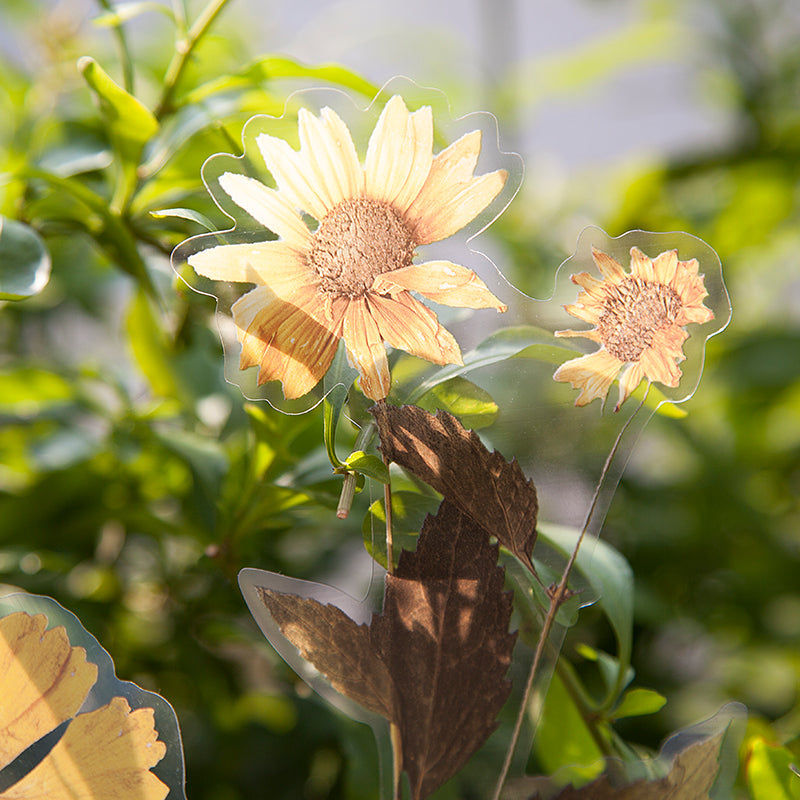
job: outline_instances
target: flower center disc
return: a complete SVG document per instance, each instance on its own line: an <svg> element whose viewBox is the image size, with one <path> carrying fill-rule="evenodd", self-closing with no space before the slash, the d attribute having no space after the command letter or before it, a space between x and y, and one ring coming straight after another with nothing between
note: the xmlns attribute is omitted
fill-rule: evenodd
<svg viewBox="0 0 800 800"><path fill-rule="evenodd" d="M603 304L603 310L597 328L601 340L610 354L624 362L635 362L651 344L654 334L663 327L673 324L682 306L681 299L672 288L663 284L645 281L635 277L629 277L613 287Z"/></svg>
<svg viewBox="0 0 800 800"><path fill-rule="evenodd" d="M313 236L308 257L309 264L319 277L321 291L328 294L351 297L361 296L370 291L375 276L411 265L415 245L400 216L389 204L365 198L349 198L336 205L322 220Z"/></svg>

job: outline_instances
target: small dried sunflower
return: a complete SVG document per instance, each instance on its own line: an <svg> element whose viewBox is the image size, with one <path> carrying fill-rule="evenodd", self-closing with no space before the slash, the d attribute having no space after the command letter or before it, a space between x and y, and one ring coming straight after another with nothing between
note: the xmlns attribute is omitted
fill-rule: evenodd
<svg viewBox="0 0 800 800"><path fill-rule="evenodd" d="M281 380L285 397L293 399L310 392L329 368L340 339L344 340L351 363L359 370L362 391L373 400L386 398L391 386L385 343L437 364L461 363L460 347L430 309L411 295L413 291L437 303L468 308L505 308L473 271L448 261L413 263L416 248L451 236L479 215L501 191L508 175L504 170L473 176L481 146L479 130L468 133L434 157L432 111L426 106L410 114L400 95L389 99L373 131L362 167L347 125L330 108L323 108L318 117L302 108L299 113L299 152L280 139L261 133L256 142L278 189L230 171L218 178L222 188L236 204L279 237L276 241L215 246L190 256L187 262L201 275L217 280L253 283L257 286L234 303L232 313L241 347L240 368L259 367L258 383ZM303 216L317 220L313 231Z"/></svg>
<svg viewBox="0 0 800 800"><path fill-rule="evenodd" d="M593 247L591 256L604 279L600 280L585 272L572 275L571 280L582 288L575 303L563 306L569 314L596 327L585 331L564 330L556 332L556 336L587 338L602 345L596 352L565 362L554 374L554 380L569 382L581 391L575 403L580 407L597 398L605 399L612 383L619 372L619 397L615 412L644 378L673 388L678 386L682 373L677 364L685 359L682 347L688 335L683 326L692 323L704 324L714 318L713 312L702 303L707 293L697 260L679 261L677 250L665 251L652 260L636 247L631 248L631 270L628 274L615 259Z"/></svg>

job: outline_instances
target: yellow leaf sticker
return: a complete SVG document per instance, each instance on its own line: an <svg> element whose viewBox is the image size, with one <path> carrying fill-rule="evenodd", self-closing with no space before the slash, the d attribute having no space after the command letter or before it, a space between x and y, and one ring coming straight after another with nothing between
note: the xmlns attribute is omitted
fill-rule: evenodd
<svg viewBox="0 0 800 800"><path fill-rule="evenodd" d="M78 713L98 680L98 666L87 660L86 648L71 645L64 625L47 630L48 616L20 611L0 618L0 771L14 763L15 759L34 745L42 749L38 764L19 770L10 786L3 781L0 800L164 800L171 788L150 770L167 754L167 745L159 739L153 708L143 707L132 709L125 697L114 697L106 704L90 712ZM55 744L42 742L43 737L58 738L60 727L64 728Z"/></svg>

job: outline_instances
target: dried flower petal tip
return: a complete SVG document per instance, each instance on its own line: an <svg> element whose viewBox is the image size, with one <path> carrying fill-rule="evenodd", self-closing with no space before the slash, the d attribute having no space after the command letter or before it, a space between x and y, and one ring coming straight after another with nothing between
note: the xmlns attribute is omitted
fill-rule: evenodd
<svg viewBox="0 0 800 800"><path fill-rule="evenodd" d="M678 386L682 373L677 364L684 360L683 344L689 335L684 327L690 323L702 324L714 319L714 313L702 303L708 293L696 259L680 262L677 250L668 250L651 259L635 246L631 250L631 268L629 273L611 256L593 247L591 255L603 279L599 279L586 272L571 275L571 280L582 289L574 303L563 306L569 314L595 327L585 331L565 330L556 332L556 336L586 338L601 345L594 353L564 362L554 374L554 380L568 382L580 392L575 404L582 407L597 398L604 400L615 378L619 375L619 399L615 408L616 412L644 378L674 388Z"/></svg>
<svg viewBox="0 0 800 800"><path fill-rule="evenodd" d="M304 109L298 115L300 149L296 151L281 139L262 133L255 141L277 188L228 171L218 177L219 185L236 205L279 238L271 241L213 246L189 256L188 262L198 274L215 280L253 283L257 286L234 303L231 310L241 348L240 369L258 367L258 384L280 380L287 400L308 394L329 369L340 339L344 340L351 363L359 372L362 391L373 400L385 398L391 389L386 344L437 364L461 363L460 347L430 309L410 294L414 292L437 303L458 307L507 309L472 270L448 261L414 262L417 247L448 238L477 218L501 192L508 174L503 170L474 175L481 147L481 131L468 133L434 157L432 112L428 106L411 113L397 94L387 102L371 135L362 165L347 126L333 110L324 107L318 117Z"/></svg>

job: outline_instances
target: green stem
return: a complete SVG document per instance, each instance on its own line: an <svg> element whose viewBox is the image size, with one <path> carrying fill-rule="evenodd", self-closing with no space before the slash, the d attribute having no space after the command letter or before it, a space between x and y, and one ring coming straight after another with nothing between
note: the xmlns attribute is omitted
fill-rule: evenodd
<svg viewBox="0 0 800 800"><path fill-rule="evenodd" d="M339 519L346 519L354 498L356 482L356 475L353 473L348 473L344 479L336 514ZM354 446L355 451L364 451L366 450L376 431L375 421L371 421L361 429Z"/></svg>
<svg viewBox="0 0 800 800"><path fill-rule="evenodd" d="M121 23L114 23L113 30L117 43L123 76L123 84L126 91L133 96L134 93L134 73L133 62L125 33ZM97 0L98 4L104 9L111 14L115 13L114 5L109 0Z"/></svg>
<svg viewBox="0 0 800 800"><path fill-rule="evenodd" d="M173 109L172 102L175 91L193 50L228 2L228 0L211 0L190 28L185 36L176 42L175 51L165 74L162 94L155 113L155 117L159 120Z"/></svg>
<svg viewBox="0 0 800 800"><path fill-rule="evenodd" d="M501 772L496 785L492 800L500 800L500 796L505 783L519 738L533 687L547 642L554 626L558 609L568 596L568 581L582 543L587 532L599 500L603 484L626 431L643 406L647 395L646 391L644 398L622 427L617 436L605 462L580 534L559 582L557 586L550 591L550 604L542 628L524 690L520 708Z"/></svg>

